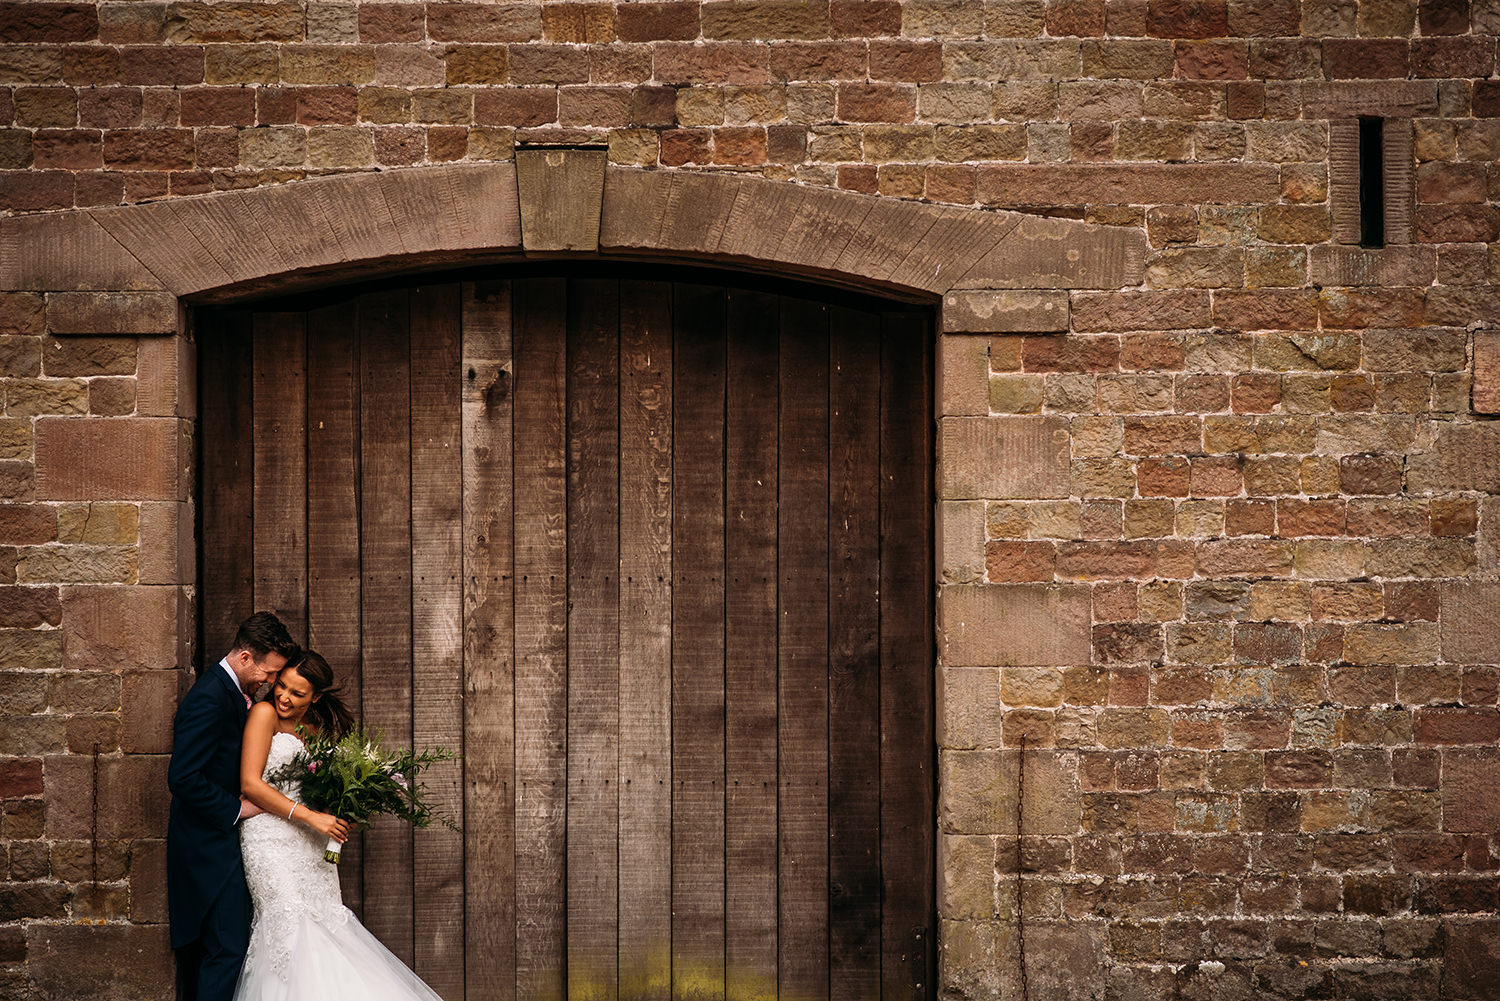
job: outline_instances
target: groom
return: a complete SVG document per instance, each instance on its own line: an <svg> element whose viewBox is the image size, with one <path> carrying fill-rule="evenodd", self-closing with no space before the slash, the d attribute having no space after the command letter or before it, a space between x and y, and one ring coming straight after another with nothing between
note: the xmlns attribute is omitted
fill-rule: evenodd
<svg viewBox="0 0 1500 1001"><path fill-rule="evenodd" d="M272 613L260 612L241 623L228 656L204 670L178 707L174 720L174 741L167 779L172 796L167 839L167 867L171 946L178 951L179 1001L230 1001L248 945L251 904L243 872L236 824L259 810L248 803L241 809L239 768L241 739L250 704L249 693L271 679L300 651L281 621Z"/></svg>

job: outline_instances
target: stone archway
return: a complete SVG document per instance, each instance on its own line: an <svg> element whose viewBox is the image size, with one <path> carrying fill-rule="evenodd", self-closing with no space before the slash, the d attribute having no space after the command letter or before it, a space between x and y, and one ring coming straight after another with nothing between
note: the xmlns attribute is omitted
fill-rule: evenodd
<svg viewBox="0 0 1500 1001"><path fill-rule="evenodd" d="M131 206L0 219L0 290L150 292L207 301L467 263L556 254L682 259L695 263L737 266L885 292L929 297L954 292L1124 287L1139 282L1146 248L1141 232L1071 220L911 202L731 174L610 167L599 150L521 150L516 161L335 175L243 191L231 191ZM107 330L110 302L99 302L87 325ZM123 307L114 326L129 326Z"/></svg>
<svg viewBox="0 0 1500 1001"><path fill-rule="evenodd" d="M46 326L53 333L140 336L140 397L131 417L40 417L35 430L36 499L140 501L140 576L97 612L93 633L106 634L112 622L161 639L143 656L121 698L126 754L100 777L99 805L120 831L151 838L161 782L182 666L193 661L194 514L190 440L196 363L184 307L404 273L537 256L691 262L798 277L942 304L937 366L939 521L936 544L973 530L974 498L1030 489L1034 477L1054 474L1068 450L1050 417L989 417L987 337L964 335L1003 331L1062 332L1069 328L1067 289L1119 288L1140 282L1146 247L1141 232L1036 216L914 203L730 174L643 170L609 166L598 150L531 150L506 163L453 165L323 177L241 192L224 192L148 204L0 219L0 289L45 293ZM942 603L942 663L965 663L963 624L991 618L965 587L954 587ZM1054 599L1076 604L1079 588L1005 587L1011 615L1045 610ZM1087 620L1065 615L1066 633L1087 638ZM143 882L160 860L141 856ZM984 470L982 484L964 479L968 468Z"/></svg>

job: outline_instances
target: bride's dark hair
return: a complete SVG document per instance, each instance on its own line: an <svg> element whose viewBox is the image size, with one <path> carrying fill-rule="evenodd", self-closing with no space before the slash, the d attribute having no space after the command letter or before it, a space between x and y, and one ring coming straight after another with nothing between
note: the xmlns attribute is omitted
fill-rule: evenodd
<svg viewBox="0 0 1500 1001"><path fill-rule="evenodd" d="M315 699L309 706L307 712L321 733L331 736L335 740L340 739L354 728L355 722L352 714L339 697L340 688L334 687L334 674L327 661L314 651L306 650L298 660L288 663L287 667L294 668L310 686Z"/></svg>

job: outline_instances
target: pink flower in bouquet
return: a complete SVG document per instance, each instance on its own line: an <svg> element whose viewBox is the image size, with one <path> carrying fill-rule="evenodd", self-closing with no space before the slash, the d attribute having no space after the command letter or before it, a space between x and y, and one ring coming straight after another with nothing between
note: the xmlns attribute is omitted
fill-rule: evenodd
<svg viewBox="0 0 1500 1001"><path fill-rule="evenodd" d="M322 762L317 760L313 760L308 765L308 769L309 773L315 774L318 770Z"/></svg>

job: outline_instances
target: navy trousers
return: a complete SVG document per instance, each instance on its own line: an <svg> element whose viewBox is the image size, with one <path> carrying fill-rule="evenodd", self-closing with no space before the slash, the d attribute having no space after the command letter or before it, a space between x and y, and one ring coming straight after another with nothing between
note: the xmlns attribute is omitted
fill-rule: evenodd
<svg viewBox="0 0 1500 1001"><path fill-rule="evenodd" d="M177 951L179 1001L231 1001L248 946L248 928L252 905L248 890L242 878L231 878L206 914L199 939Z"/></svg>

